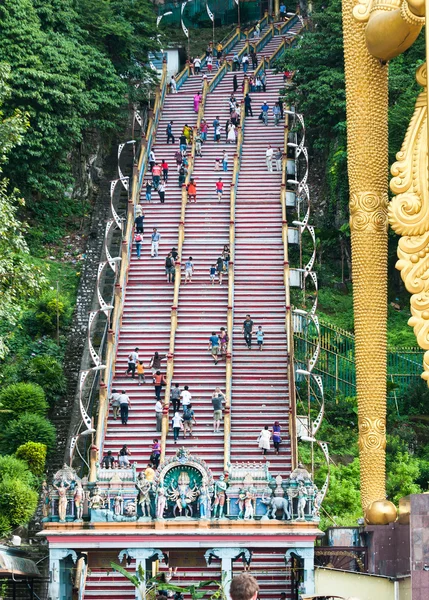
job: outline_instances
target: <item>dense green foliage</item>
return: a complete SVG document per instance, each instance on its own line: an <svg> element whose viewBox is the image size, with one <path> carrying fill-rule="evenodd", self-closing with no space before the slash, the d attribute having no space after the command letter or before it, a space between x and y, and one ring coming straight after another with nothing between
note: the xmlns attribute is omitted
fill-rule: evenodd
<svg viewBox="0 0 429 600"><path fill-rule="evenodd" d="M53 450L55 445L56 437L55 427L44 417L37 414L25 413L18 418L9 422L4 431L0 443L0 447L3 452L15 452L19 446L27 442L38 442L46 445L49 450Z"/></svg>
<svg viewBox="0 0 429 600"><path fill-rule="evenodd" d="M26 462L31 472L38 477L42 477L45 467L47 451L46 445L39 443L30 441L18 447L16 453L16 457Z"/></svg>
<svg viewBox="0 0 429 600"><path fill-rule="evenodd" d="M37 491L28 486L20 479L5 478L0 484L0 512L8 521L12 527L26 524L35 512L38 500L38 495Z"/></svg>
<svg viewBox="0 0 429 600"><path fill-rule="evenodd" d="M41 415L45 415L48 408L48 404L42 387L35 383L19 383L12 384L3 388L0 393L0 403L3 409L13 411L10 413L1 414L3 423L8 420L15 419L25 412Z"/></svg>
<svg viewBox="0 0 429 600"><path fill-rule="evenodd" d="M22 377L27 381L34 382L41 382L49 404L53 404L58 399L60 395L66 391L66 379L63 370L62 364L54 357L47 355L33 357L24 367Z"/></svg>

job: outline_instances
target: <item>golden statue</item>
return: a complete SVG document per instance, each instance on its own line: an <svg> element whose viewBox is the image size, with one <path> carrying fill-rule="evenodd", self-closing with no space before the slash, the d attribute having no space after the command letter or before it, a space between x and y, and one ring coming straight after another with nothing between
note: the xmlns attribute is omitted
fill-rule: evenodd
<svg viewBox="0 0 429 600"><path fill-rule="evenodd" d="M387 316L387 245L388 211L390 221L396 230L395 208L388 209L388 74L387 61L410 47L419 34L424 20L424 0L358 0L343 0L343 21L347 109L348 169L350 185L350 220L353 270L355 330L356 374L358 409L362 504L367 520L373 523L384 522L386 512L379 508L387 505L385 487ZM404 186L404 169L396 163L397 172L396 185ZM427 192L427 172L424 171L423 186ZM426 153L426 137L420 142ZM398 158L407 153L403 148ZM411 134L409 129L404 146Z"/></svg>

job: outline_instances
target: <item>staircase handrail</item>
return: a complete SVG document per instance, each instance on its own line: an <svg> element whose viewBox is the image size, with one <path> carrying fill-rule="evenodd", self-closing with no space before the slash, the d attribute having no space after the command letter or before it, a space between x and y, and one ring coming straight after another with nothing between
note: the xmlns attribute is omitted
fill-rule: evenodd
<svg viewBox="0 0 429 600"><path fill-rule="evenodd" d="M232 388L232 363L233 341L234 299L234 274L235 252L235 219L236 199L243 143L243 137L245 121L245 111L244 100L242 100L240 110L240 125L238 129L236 153L234 155L234 164L230 194L230 217L229 236L230 258L228 270L228 301L227 324L228 343L227 347L226 364L225 408L224 415L224 471L229 472L231 449L231 410ZM243 98L248 93L249 89L248 79L246 76L244 85Z"/></svg>
<svg viewBox="0 0 429 600"><path fill-rule="evenodd" d="M290 294L290 269L288 251L288 228L286 204L287 162L287 157L289 126L289 115L285 112L284 138L282 162L282 177L280 198L281 202L282 218L282 237L284 253L284 260L283 271L285 291L285 328L287 340L287 365L289 397L289 429L291 444L291 457L292 469L297 468L297 447L296 424L296 404L295 381L294 358L294 344L292 314Z"/></svg>
<svg viewBox="0 0 429 600"><path fill-rule="evenodd" d="M226 73L228 69L228 65L227 61L224 61L224 62L213 78L211 80L208 86L208 92L212 92L224 76Z"/></svg>
<svg viewBox="0 0 429 600"><path fill-rule="evenodd" d="M171 385L174 373L174 364L175 338L178 325L178 319L177 315L181 277L182 250L185 237L185 225L186 207L188 199L187 189L193 170L194 166L196 142L196 127L194 127L194 132L191 149L191 154L189 158L188 171L181 192L181 212L179 224L179 230L177 250L178 254L178 259L175 264L175 273L173 303L171 311L171 319L169 349L167 360L165 393L163 403L161 438L161 450L160 461L163 462L165 458L166 445L169 428L169 416L171 389ZM202 99L200 103L197 119L197 126L201 123L208 89L208 84L205 79L203 90Z"/></svg>
<svg viewBox="0 0 429 600"><path fill-rule="evenodd" d="M278 28L279 32L278 30L279 35L282 35L292 27L298 20L298 15L294 14L280 26Z"/></svg>
<svg viewBox="0 0 429 600"><path fill-rule="evenodd" d="M131 198L128 203L128 210L125 233L122 241L121 252L121 266L119 276L115 288L115 296L113 312L111 322L111 328L108 333L108 338L106 351L104 377L100 384L99 407L94 448L91 452L89 481L96 481L96 465L103 446L109 411L109 399L115 372L115 362L124 305L124 296L123 292L127 283L130 260L132 249L135 212L135 207L138 203L140 187L148 166L148 157L151 149L166 93L167 77L167 65L164 61L160 85L157 88L153 114L149 119L146 134L146 139L142 141L138 163L133 169L131 192Z"/></svg>
<svg viewBox="0 0 429 600"><path fill-rule="evenodd" d="M281 34L283 37L283 43L281 43L271 56L267 59L270 69L274 63L281 57L287 47L292 45L298 35L304 27L301 25L300 29L298 30L297 35L293 38L286 38L285 33L299 20L296 14L291 19L282 26L283 30Z"/></svg>
<svg viewBox="0 0 429 600"><path fill-rule="evenodd" d="M258 52L264 48L267 43L274 37L274 25L272 24L267 31L259 40L255 47L255 51Z"/></svg>
<svg viewBox="0 0 429 600"><path fill-rule="evenodd" d="M261 30L268 24L269 20L268 11L265 11L264 17L263 17L259 20L258 20L256 24L248 30L245 31L246 39L250 39L251 34L255 31L256 25L257 24L259 24Z"/></svg>

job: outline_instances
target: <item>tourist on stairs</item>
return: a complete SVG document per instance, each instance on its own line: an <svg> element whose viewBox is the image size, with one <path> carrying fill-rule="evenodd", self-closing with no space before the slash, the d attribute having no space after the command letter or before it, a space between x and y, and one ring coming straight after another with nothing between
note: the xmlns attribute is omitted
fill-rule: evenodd
<svg viewBox="0 0 429 600"><path fill-rule="evenodd" d="M212 287L215 283L216 269L216 265L214 264L212 264L210 268L210 280Z"/></svg>
<svg viewBox="0 0 429 600"><path fill-rule="evenodd" d="M182 133L180 136L180 144L179 149L182 154L187 148L187 139L184 133L182 131ZM177 158L176 161L177 163ZM177 156L177 153L176 154Z"/></svg>
<svg viewBox="0 0 429 600"><path fill-rule="evenodd" d="M213 64L213 60L211 56L209 56L206 61L208 73L211 74L212 72Z"/></svg>
<svg viewBox="0 0 429 600"><path fill-rule="evenodd" d="M200 129L201 135L203 142L207 141L208 126L207 122L204 120L202 120Z"/></svg>
<svg viewBox="0 0 429 600"><path fill-rule="evenodd" d="M191 255L187 261L186 260L185 267L185 284L189 281L191 284L192 280L192 276L194 272L194 265L192 261L192 257Z"/></svg>
<svg viewBox="0 0 429 600"><path fill-rule="evenodd" d="M159 397L155 404L156 430L157 432L161 432L162 428L162 404ZM157 386L160 388L158 392L157 391L155 392L160 394L160 392L161 386Z"/></svg>
<svg viewBox="0 0 429 600"><path fill-rule="evenodd" d="M136 216L135 221L136 233L141 234L145 233L144 232L144 220L145 216L144 213L143 213Z"/></svg>
<svg viewBox="0 0 429 600"><path fill-rule="evenodd" d="M216 191L219 203L220 202L221 202L223 194L223 187L224 185L222 181L222 178L218 178L220 179L216 182Z"/></svg>
<svg viewBox="0 0 429 600"><path fill-rule="evenodd" d="M152 483L155 475L155 472L153 468L153 464L149 462L146 469L145 469L144 473L146 480Z"/></svg>
<svg viewBox="0 0 429 600"><path fill-rule="evenodd" d="M192 395L189 391L189 386L185 385L183 390L180 396L181 401L184 408L190 405L192 399Z"/></svg>
<svg viewBox="0 0 429 600"><path fill-rule="evenodd" d="M266 164L268 172L272 172L273 170L272 163L274 152L274 151L271 146L272 145L269 145L266 151Z"/></svg>
<svg viewBox="0 0 429 600"><path fill-rule="evenodd" d="M178 383L176 383L174 387L171 390L170 395L170 399L172 403L173 409L173 413L176 413L180 408L180 398L181 392L180 387Z"/></svg>
<svg viewBox="0 0 429 600"><path fill-rule="evenodd" d="M175 277L175 264L171 252L167 255L165 262L165 271L168 283L174 283Z"/></svg>
<svg viewBox="0 0 429 600"><path fill-rule="evenodd" d="M123 445L123 446L120 451L119 450L118 457L119 465L121 468L130 466L130 462L128 456L130 456L132 452L128 449L127 445Z"/></svg>
<svg viewBox="0 0 429 600"><path fill-rule="evenodd" d="M145 384L145 371L143 361L139 361L137 365L138 385L142 385L142 383Z"/></svg>
<svg viewBox="0 0 429 600"><path fill-rule="evenodd" d="M267 450L270 450L271 433L269 430L268 426L265 426L261 431L258 437L258 445L261 450L262 448L262 454L266 456Z"/></svg>
<svg viewBox="0 0 429 600"><path fill-rule="evenodd" d="M153 377L153 380L155 388L155 395L158 401L159 400L160 400L162 385L166 385L166 380L164 375L162 375L159 369Z"/></svg>
<svg viewBox="0 0 429 600"><path fill-rule="evenodd" d="M244 104L245 102L245 116L252 116L253 118L253 113L251 105L252 100L248 93L247 93L245 97Z"/></svg>
<svg viewBox="0 0 429 600"><path fill-rule="evenodd" d="M258 326L258 330L256 332L257 344L259 348L260 351L262 351L262 349L264 342L264 333L262 329L262 326Z"/></svg>
<svg viewBox="0 0 429 600"><path fill-rule="evenodd" d="M229 340L228 335L224 327L221 327L220 330L219 337L221 354L221 358L224 358L226 361L227 348L228 342Z"/></svg>
<svg viewBox="0 0 429 600"><path fill-rule="evenodd" d="M219 279L219 285L222 285L222 281L224 268L223 256L219 256L217 260L216 267Z"/></svg>
<svg viewBox="0 0 429 600"><path fill-rule="evenodd" d="M250 57L252 61L252 68L254 71L257 67L257 55L254 47L252 46L251 50L250 51Z"/></svg>
<svg viewBox="0 0 429 600"><path fill-rule="evenodd" d="M170 92L173 93L177 93L177 83L175 79L174 75L172 75L170 81Z"/></svg>
<svg viewBox="0 0 429 600"><path fill-rule="evenodd" d="M114 420L116 420L119 412L120 410L120 400L119 402L120 393L115 389L113 389L112 392L110 399L110 403L112 407L113 411L113 416Z"/></svg>
<svg viewBox="0 0 429 600"><path fill-rule="evenodd" d="M157 352L156 351L150 360L149 364L149 368L153 369L152 370L152 374L155 375L157 371L159 371L161 367L161 363L164 358L166 358L166 355L161 355Z"/></svg>
<svg viewBox="0 0 429 600"><path fill-rule="evenodd" d="M197 190L195 180L191 178L189 183L186 188L187 189L188 197L188 201L196 203L197 199L196 198Z"/></svg>
<svg viewBox="0 0 429 600"><path fill-rule="evenodd" d="M172 129L173 123L172 119L168 124L166 129L167 139L167 143L168 145L171 138L172 144L175 144L175 138Z"/></svg>
<svg viewBox="0 0 429 600"><path fill-rule="evenodd" d="M149 156L149 165L150 171L151 173L156 162L156 156L154 150L155 150L154 148L150 151Z"/></svg>
<svg viewBox="0 0 429 600"><path fill-rule="evenodd" d="M261 107L261 113L260 118L264 123L267 127L268 125L268 116L269 106L267 102L265 100L263 104Z"/></svg>
<svg viewBox="0 0 429 600"><path fill-rule="evenodd" d="M158 233L157 228L154 228L151 237L151 256L154 257L158 257L159 243L159 242L161 235Z"/></svg>
<svg viewBox="0 0 429 600"><path fill-rule="evenodd" d="M121 420L123 425L127 425L129 409L131 406L130 400L128 396L125 391L123 389L119 397L120 408Z"/></svg>
<svg viewBox="0 0 429 600"><path fill-rule="evenodd" d="M219 115L218 117L217 115L212 124L213 126L214 134L213 132L214 138L213 136L213 141L217 141L216 138L216 131L220 124Z"/></svg>
<svg viewBox="0 0 429 600"><path fill-rule="evenodd" d="M143 239L141 233L136 233L134 239L136 250L137 259L140 260L141 254L141 246Z"/></svg>
<svg viewBox="0 0 429 600"><path fill-rule="evenodd" d="M184 406L183 414L184 430L184 439L186 438L186 434L189 430L189 433L190 437L193 437L193 425L196 424L196 420L194 416L195 413L192 409L192 404L188 404L190 405Z"/></svg>
<svg viewBox="0 0 429 600"><path fill-rule="evenodd" d="M233 94L235 94L238 88L238 79L236 74L234 74L233 81Z"/></svg>
<svg viewBox="0 0 429 600"><path fill-rule="evenodd" d="M275 153L276 169L279 172L283 171L282 170L282 158L283 154L281 149L279 148L278 147Z"/></svg>
<svg viewBox="0 0 429 600"><path fill-rule="evenodd" d="M108 454L103 457L101 464L102 468L110 469L114 467L115 459L110 450L106 453Z"/></svg>
<svg viewBox="0 0 429 600"><path fill-rule="evenodd" d="M242 333L244 334L244 338L247 345L250 350L251 348L252 339L253 327L254 323L251 319L250 315L248 314L247 313L245 321L243 322Z"/></svg>
<svg viewBox="0 0 429 600"><path fill-rule="evenodd" d="M229 158L228 154L226 150L224 150L223 153L222 163L223 171L226 172L228 171L228 162Z"/></svg>
<svg viewBox="0 0 429 600"><path fill-rule="evenodd" d="M157 163L154 164L152 171L152 184L154 189L157 190L160 182L161 176L161 166Z"/></svg>
<svg viewBox="0 0 429 600"><path fill-rule="evenodd" d="M146 200L147 202L151 202L152 186L151 180L147 179L146 182L145 190L146 194Z"/></svg>
<svg viewBox="0 0 429 600"><path fill-rule="evenodd" d="M183 420L179 412L175 411L172 421L172 425L174 438L174 442L176 445L180 430L183 429Z"/></svg>
<svg viewBox="0 0 429 600"><path fill-rule="evenodd" d="M132 378L135 378L135 374L136 364L139 359L138 351L139 353L139 348L135 348L135 350L131 352L129 356L128 357L128 367L125 372L128 376L131 372Z"/></svg>
<svg viewBox="0 0 429 600"><path fill-rule="evenodd" d="M214 392L212 396L213 416L213 432L219 432L221 419L222 419L222 401L226 400L225 394L221 391L220 387L216 387Z"/></svg>
<svg viewBox="0 0 429 600"><path fill-rule="evenodd" d="M280 425L278 421L274 421L273 432L273 443L275 450L275 454L279 454L280 445L282 440L281 439L281 429Z"/></svg>
<svg viewBox="0 0 429 600"><path fill-rule="evenodd" d="M214 364L217 365L218 361L219 345L219 338L216 332L212 332L212 333L209 339L209 350L211 353L211 355L214 360Z"/></svg>
<svg viewBox="0 0 429 600"><path fill-rule="evenodd" d="M161 181L158 187L158 194L160 199L160 203L164 203L165 202L165 198L166 184L164 181Z"/></svg>
<svg viewBox="0 0 429 600"><path fill-rule="evenodd" d="M198 113L199 109L199 106L202 99L202 97L200 93L196 93L193 100L194 112Z"/></svg>
<svg viewBox="0 0 429 600"><path fill-rule="evenodd" d="M161 446L158 440L159 439L154 439L153 442L152 446L152 450L150 460L153 464L156 470L158 468L159 464L160 457L161 451Z"/></svg>

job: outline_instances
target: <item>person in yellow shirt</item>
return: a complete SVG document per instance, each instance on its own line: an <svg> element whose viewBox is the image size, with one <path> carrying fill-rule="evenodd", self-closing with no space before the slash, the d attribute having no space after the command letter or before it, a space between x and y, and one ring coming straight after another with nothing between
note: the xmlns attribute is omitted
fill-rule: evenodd
<svg viewBox="0 0 429 600"><path fill-rule="evenodd" d="M137 365L138 385L145 384L145 370L144 366L143 361L139 361Z"/></svg>
<svg viewBox="0 0 429 600"><path fill-rule="evenodd" d="M155 470L152 467L152 463L148 463L148 465L144 472L147 481L148 481L152 483L154 479L155 474Z"/></svg>

